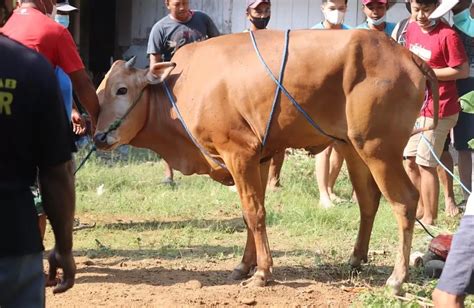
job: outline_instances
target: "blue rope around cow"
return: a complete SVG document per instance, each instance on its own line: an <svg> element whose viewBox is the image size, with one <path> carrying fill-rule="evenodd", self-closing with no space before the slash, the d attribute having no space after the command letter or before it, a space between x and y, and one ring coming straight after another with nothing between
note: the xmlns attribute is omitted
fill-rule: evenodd
<svg viewBox="0 0 474 308"><path fill-rule="evenodd" d="M251 30L249 32L253 46L260 61L273 81L276 83L279 88L287 97L290 101L297 109L315 129L325 136L335 140L340 141L346 143L346 141L337 137L328 134L317 125L311 117L298 103L282 84L282 83L278 81L265 61L262 56L258 48L255 36ZM286 30L286 36L284 52L285 54L284 58L286 63L289 41L289 34L290 30Z"/></svg>
<svg viewBox="0 0 474 308"><path fill-rule="evenodd" d="M274 99L273 101L271 110L267 124L264 136L262 143L262 148L264 148L266 144L274 114L276 107L277 104L281 94L281 88L277 86L275 93ZM284 73L287 61L288 47L289 32L288 30L285 34L285 49L283 53L282 61L280 70L279 81L278 79L279 84L281 84L283 80Z"/></svg>
<svg viewBox="0 0 474 308"><path fill-rule="evenodd" d="M228 170L227 169L227 168L224 163L223 163L212 156L211 155L194 137L188 128L184 120L174 99L168 86L167 85L166 81L163 81L163 86L165 90L168 97L170 103L176 112L178 116L178 118L186 132L196 147L198 147L201 152L208 157L214 162L224 169Z"/></svg>

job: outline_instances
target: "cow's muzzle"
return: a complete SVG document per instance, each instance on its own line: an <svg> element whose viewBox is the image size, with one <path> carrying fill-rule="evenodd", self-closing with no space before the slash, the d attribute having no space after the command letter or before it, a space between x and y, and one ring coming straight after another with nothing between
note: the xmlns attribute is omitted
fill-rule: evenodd
<svg viewBox="0 0 474 308"><path fill-rule="evenodd" d="M96 133L93 139L94 139L94 143L96 144L97 148L102 149L104 150L109 149L114 145L115 141L114 139L114 142L111 142L113 138L111 138L108 134L101 132L97 132L99 133Z"/></svg>

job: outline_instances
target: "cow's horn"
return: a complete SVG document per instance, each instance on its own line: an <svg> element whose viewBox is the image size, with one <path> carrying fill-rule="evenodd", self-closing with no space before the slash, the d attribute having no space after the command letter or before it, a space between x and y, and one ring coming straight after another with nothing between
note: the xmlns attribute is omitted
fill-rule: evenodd
<svg viewBox="0 0 474 308"><path fill-rule="evenodd" d="M132 58L127 61L125 65L127 69L133 68L136 62L136 56L133 56Z"/></svg>

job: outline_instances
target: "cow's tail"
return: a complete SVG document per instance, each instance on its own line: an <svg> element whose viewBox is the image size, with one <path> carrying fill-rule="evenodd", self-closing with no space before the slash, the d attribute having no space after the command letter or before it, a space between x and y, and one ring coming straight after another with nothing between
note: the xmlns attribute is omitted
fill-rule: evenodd
<svg viewBox="0 0 474 308"><path fill-rule="evenodd" d="M430 126L426 127L416 128L412 131L412 135L426 131L435 129L438 125L439 109L439 89L438 80L432 68L424 61L416 55L412 54L412 59L414 63L415 63L426 78L431 90L433 102L433 122Z"/></svg>

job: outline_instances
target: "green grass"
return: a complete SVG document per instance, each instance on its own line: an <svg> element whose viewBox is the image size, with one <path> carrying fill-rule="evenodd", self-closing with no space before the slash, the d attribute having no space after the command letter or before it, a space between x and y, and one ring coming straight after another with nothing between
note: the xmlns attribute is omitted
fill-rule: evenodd
<svg viewBox="0 0 474 308"><path fill-rule="evenodd" d="M200 260L217 260L230 259L241 256L246 236L245 229L241 216L240 202L236 193L204 176L186 176L176 173L177 185L173 187L161 184L163 169L158 157L154 154L143 150L132 149L128 159L114 164L108 164L93 155L77 176L77 216L86 221L97 221L96 228L78 232L75 236L75 250L77 255L84 255L91 258L115 256L133 259L154 258ZM394 306L415 307L421 306L413 301L403 303L389 294L383 285L391 272L397 243L397 227L389 204L383 199L375 222L371 243L372 254L368 265L364 266L361 273L353 273L347 264L357 233L359 221L358 206L350 202L343 203L332 209L324 210L317 206L318 194L314 177L314 159L297 151L285 161L282 173L283 190L268 193L266 199L267 221L270 243L275 259L284 258L289 267L300 265L311 270L307 277L328 281L347 283L354 286L371 286L360 297L356 305L378 307ZM425 279L418 271L413 271L410 284L405 285L409 293L429 298L435 282ZM350 200L352 188L344 167L336 185L336 191L341 197ZM445 218L441 205L439 222L442 229L452 231L456 229L458 220ZM413 245L415 249L424 249L429 239L420 231L416 231ZM85 153L80 152L77 158L78 164ZM98 188L102 186L102 194L98 194ZM474 301L470 299L467 304L473 305ZM456 186L458 197L460 192Z"/></svg>

